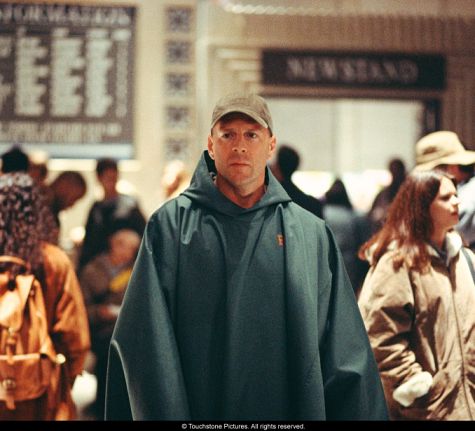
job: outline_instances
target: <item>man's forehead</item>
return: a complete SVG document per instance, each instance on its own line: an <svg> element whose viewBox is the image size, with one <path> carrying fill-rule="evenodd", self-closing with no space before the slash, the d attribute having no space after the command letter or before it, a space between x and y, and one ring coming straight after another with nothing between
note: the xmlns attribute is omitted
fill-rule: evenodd
<svg viewBox="0 0 475 431"><path fill-rule="evenodd" d="M240 113L232 113L226 116L225 116L218 121L215 126L221 129L231 129L236 126L240 123L244 122L249 129L256 130L262 129L267 130L252 118L244 114Z"/></svg>

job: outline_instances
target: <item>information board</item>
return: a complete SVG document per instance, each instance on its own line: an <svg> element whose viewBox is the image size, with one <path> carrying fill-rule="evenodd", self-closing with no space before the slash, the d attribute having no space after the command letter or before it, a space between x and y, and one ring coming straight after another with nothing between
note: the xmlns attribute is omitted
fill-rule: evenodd
<svg viewBox="0 0 475 431"><path fill-rule="evenodd" d="M135 7L26 3L0 3L0 148L2 152L14 144L21 145L25 150L36 149L44 150L53 158L95 158L109 156L117 158L133 158L133 77L134 61Z"/></svg>

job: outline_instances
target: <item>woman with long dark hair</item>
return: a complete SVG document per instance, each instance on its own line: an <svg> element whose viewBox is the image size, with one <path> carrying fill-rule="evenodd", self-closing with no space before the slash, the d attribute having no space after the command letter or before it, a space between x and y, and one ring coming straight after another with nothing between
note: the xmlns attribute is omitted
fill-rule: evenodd
<svg viewBox="0 0 475 431"><path fill-rule="evenodd" d="M14 410L4 401L0 401L0 420L70 420L76 417L75 407L71 395L72 385L77 375L82 372L87 353L90 347L89 329L86 312L82 295L73 265L65 253L51 242L54 231L51 216L31 177L24 173L9 173L0 176L0 256L14 257L21 264L0 263L0 275L4 277L8 274L9 279L14 281L11 288L15 288L15 276L24 273L25 268L18 259L24 260L29 271L40 283L44 300L48 332L51 338L59 367L51 379L48 389L38 398L16 401ZM20 387L25 376L18 376L16 386Z"/></svg>
<svg viewBox="0 0 475 431"><path fill-rule="evenodd" d="M436 171L412 172L405 180L390 207L385 224L360 250L360 257L367 260L371 266L362 288L359 304L377 361L392 419L431 419L474 420L475 416L475 287L468 261L475 262L475 256L467 249L462 252L462 239L453 229L458 221L458 201L454 180L447 174Z"/></svg>

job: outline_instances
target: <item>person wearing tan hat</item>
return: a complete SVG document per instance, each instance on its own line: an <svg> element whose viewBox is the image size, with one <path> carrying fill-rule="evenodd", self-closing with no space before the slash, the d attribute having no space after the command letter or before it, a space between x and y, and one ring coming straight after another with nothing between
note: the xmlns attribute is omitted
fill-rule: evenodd
<svg viewBox="0 0 475 431"><path fill-rule="evenodd" d="M416 165L415 170L427 170L438 169L446 171L454 177L457 182L457 191L460 202L459 209L459 222L456 226L456 230L461 234L463 238L473 251L475 248L475 178L474 174L475 152L465 149L457 134L451 131L438 131L429 134L421 138L416 144Z"/></svg>
<svg viewBox="0 0 475 431"><path fill-rule="evenodd" d="M293 202L266 165L276 146L272 120L266 101L256 94L232 94L219 100L214 109L207 144L188 188L177 197L165 202L149 219L110 345L106 405L106 420L245 421L258 421L387 419L387 409L376 363L341 255L332 233L322 220Z"/></svg>

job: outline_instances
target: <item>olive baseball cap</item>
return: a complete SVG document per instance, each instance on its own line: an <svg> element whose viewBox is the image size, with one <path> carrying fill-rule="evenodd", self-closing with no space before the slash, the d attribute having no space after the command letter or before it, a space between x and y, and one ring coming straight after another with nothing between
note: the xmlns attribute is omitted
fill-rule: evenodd
<svg viewBox="0 0 475 431"><path fill-rule="evenodd" d="M430 170L440 165L469 165L475 163L475 151L466 150L455 132L449 131L438 131L429 134L421 138L416 144L416 165L415 170Z"/></svg>
<svg viewBox="0 0 475 431"><path fill-rule="evenodd" d="M211 125L211 129L224 116L231 113L236 112L244 114L250 117L263 127L268 128L272 135L272 128L273 128L271 115L266 102L262 97L256 94L251 94L234 93L225 96L218 100L213 111Z"/></svg>

